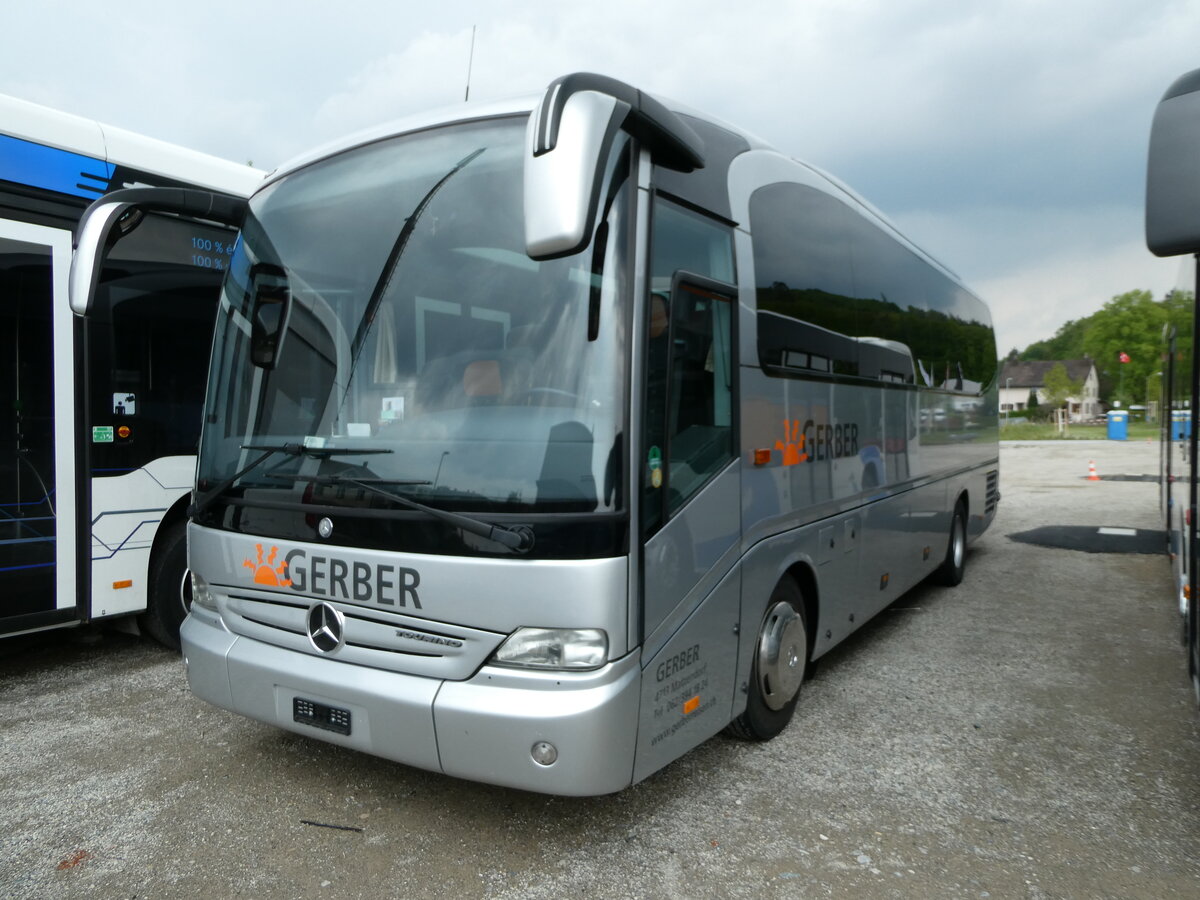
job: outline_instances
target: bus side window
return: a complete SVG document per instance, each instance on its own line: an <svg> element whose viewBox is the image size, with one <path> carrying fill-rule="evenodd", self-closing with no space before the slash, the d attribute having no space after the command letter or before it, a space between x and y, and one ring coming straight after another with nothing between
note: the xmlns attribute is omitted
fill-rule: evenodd
<svg viewBox="0 0 1200 900"><path fill-rule="evenodd" d="M734 281L732 235L729 227L659 198L655 201L650 299L647 304L647 339L643 489L643 529L646 536L657 530L664 522L733 458L732 409L732 304L728 298L677 276L681 271L728 284Z"/></svg>

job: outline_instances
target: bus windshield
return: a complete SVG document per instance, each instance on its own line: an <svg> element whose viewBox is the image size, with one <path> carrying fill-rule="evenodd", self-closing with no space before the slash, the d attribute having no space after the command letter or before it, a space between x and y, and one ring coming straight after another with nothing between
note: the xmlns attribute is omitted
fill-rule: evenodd
<svg viewBox="0 0 1200 900"><path fill-rule="evenodd" d="M612 152L601 194L600 223L590 246L567 258L538 262L525 255L521 190L525 118L518 117L452 125L368 144L299 169L256 194L226 278L216 330L197 480L199 492L219 493L213 508L259 509L254 527L298 538L306 532L283 512L291 505L305 522L304 507L335 507L355 516L414 518L413 506L389 501L388 493L438 509L501 515L612 513L624 509L621 452L627 368L625 258L628 239L629 148L622 143ZM282 451L250 465L272 446Z"/></svg>

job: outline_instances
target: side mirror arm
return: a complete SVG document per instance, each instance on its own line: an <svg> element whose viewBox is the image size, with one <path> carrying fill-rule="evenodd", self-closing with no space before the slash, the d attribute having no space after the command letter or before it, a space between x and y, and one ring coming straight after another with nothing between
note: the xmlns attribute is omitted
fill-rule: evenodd
<svg viewBox="0 0 1200 900"><path fill-rule="evenodd" d="M90 310L102 267L104 252L120 237L136 228L147 212L161 212L214 222L240 228L244 220L248 206L246 199L203 190L183 188L132 188L114 191L98 199L86 209L75 231L74 247L69 280L69 294L71 309L77 314L86 316Z"/></svg>
<svg viewBox="0 0 1200 900"><path fill-rule="evenodd" d="M657 100L616 79L589 73L575 73L552 81L530 118L527 126L524 183L525 249L531 259L543 260L570 255L586 247L595 229L604 169L618 132L623 130L638 140L657 164L688 173L704 166L703 141L674 113Z"/></svg>

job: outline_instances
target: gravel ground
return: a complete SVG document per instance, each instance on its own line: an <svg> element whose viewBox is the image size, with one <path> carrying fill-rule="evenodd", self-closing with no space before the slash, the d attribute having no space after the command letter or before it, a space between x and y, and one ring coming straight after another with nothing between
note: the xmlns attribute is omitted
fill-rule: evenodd
<svg viewBox="0 0 1200 900"><path fill-rule="evenodd" d="M1160 528L1156 483L1085 480L1089 459L1103 476L1155 473L1157 443L1048 442L1002 445L1001 510L991 530L972 547L960 588L921 587L907 595L819 663L790 728L773 742L755 745L719 736L640 784L614 796L585 800L551 798L462 782L356 754L238 718L190 697L178 656L119 632L55 634L0 641L0 897L513 898L589 897L1146 898L1200 897L1200 721L1187 680L1165 556L1145 553L1089 553L1015 541L1008 536L1050 525Z"/></svg>

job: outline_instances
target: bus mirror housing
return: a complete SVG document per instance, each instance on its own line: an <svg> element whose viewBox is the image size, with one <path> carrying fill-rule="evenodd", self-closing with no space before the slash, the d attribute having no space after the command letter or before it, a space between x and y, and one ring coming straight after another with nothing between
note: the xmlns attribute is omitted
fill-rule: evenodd
<svg viewBox="0 0 1200 900"><path fill-rule="evenodd" d="M269 370L275 368L290 306L290 294L286 273L278 266L266 263L259 263L252 266L249 274L252 290L250 352L252 365Z"/></svg>
<svg viewBox="0 0 1200 900"><path fill-rule="evenodd" d="M589 73L574 73L553 81L531 114L527 128L523 179L526 254L533 259L550 259L576 253L587 245L595 228L604 169L618 130L624 130L642 142L656 163L685 173L704 166L703 141L674 113L657 100L616 79Z"/></svg>
<svg viewBox="0 0 1200 900"><path fill-rule="evenodd" d="M240 228L245 216L247 203L244 199L197 189L173 188L131 188L111 192L91 204L81 218L76 230L69 280L69 298L71 309L78 315L87 316L90 312L102 269L105 254L119 239L139 225L147 212L169 213L202 219Z"/></svg>
<svg viewBox="0 0 1200 900"><path fill-rule="evenodd" d="M1148 158L1145 224L1147 246L1154 255L1169 256L1200 251L1200 68L1177 79L1159 102L1152 123Z"/></svg>

